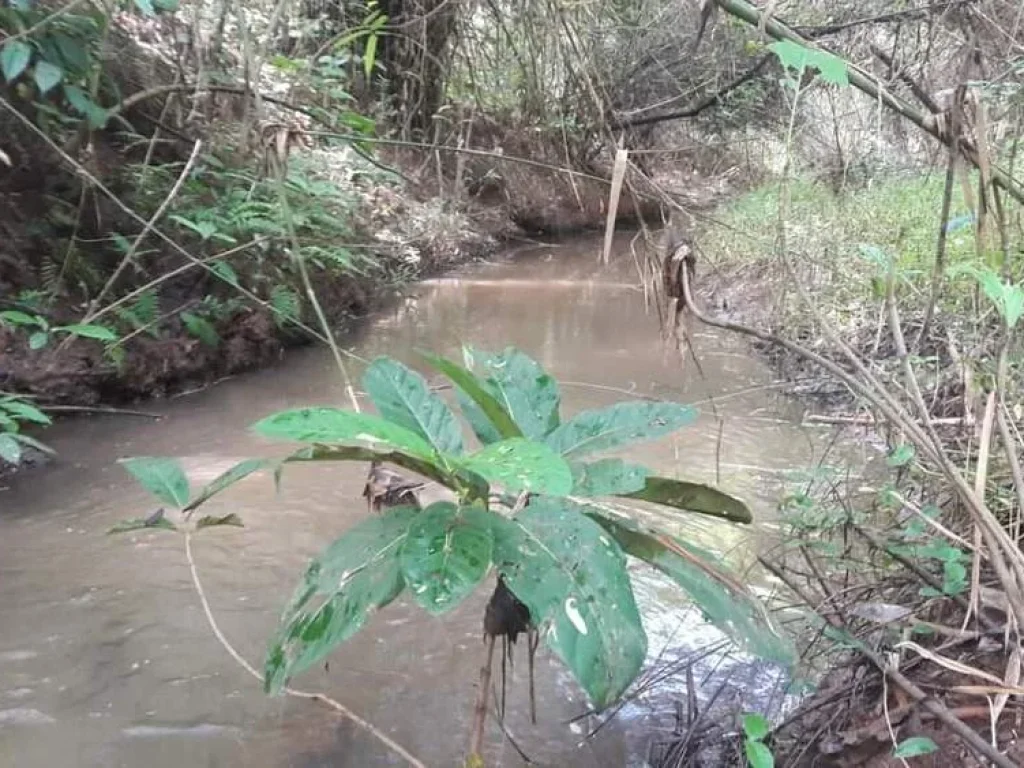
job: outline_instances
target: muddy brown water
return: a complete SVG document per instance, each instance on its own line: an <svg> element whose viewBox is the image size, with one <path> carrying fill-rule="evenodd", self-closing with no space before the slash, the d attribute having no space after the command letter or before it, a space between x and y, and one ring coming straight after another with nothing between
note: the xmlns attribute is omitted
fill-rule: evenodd
<svg viewBox="0 0 1024 768"><path fill-rule="evenodd" d="M308 404L344 404L344 392L329 354L313 349L290 354L279 366L146 408L162 414L160 422L115 416L65 422L46 434L61 458L50 469L18 478L0 494L0 766L282 767L403 765L402 760L362 730L317 703L267 695L227 654L210 632L192 585L179 535L158 531L111 538L104 533L117 520L147 512L152 505L114 461L131 454L180 456L195 487L241 458L282 452L246 431L251 422L276 410ZM527 249L416 287L409 296L344 341L365 359L384 353L416 365L416 348L456 355L463 341L493 350L512 343L535 357L563 383L563 413L610 404L628 396L617 390L698 404L702 414L696 426L621 454L671 475L715 482L752 504L759 524L741 529L690 516L668 515L660 522L743 569L770 537L785 474L820 460L829 434L797 425L798 405L779 396L771 372L741 341L701 328L693 333L703 375L665 346L653 307L648 307L625 240L609 268L598 266L599 241L581 240L568 245ZM302 674L296 685L331 695L390 735L429 766L457 766L466 748L481 653L482 608L490 589L483 589L445 618L431 618L403 599L385 608L323 667ZM250 478L209 504L210 513L238 512L247 527L206 530L195 539L196 562L223 632L244 656L259 665L278 615L309 558L364 514L362 466L289 467L279 496L267 477ZM590 737L598 718L571 721L587 709L571 678L542 646L537 668L538 726L529 724L524 662L517 666L508 691L508 729L535 764L558 766L643 766L649 738L668 726L685 677L676 675L637 699ZM698 651L720 640L675 587L636 562L630 565L650 640L650 664ZM515 766L523 761L493 724L488 733L488 765ZM748 690L774 696L773 677L749 664ZM706 400L715 397L717 419Z"/></svg>

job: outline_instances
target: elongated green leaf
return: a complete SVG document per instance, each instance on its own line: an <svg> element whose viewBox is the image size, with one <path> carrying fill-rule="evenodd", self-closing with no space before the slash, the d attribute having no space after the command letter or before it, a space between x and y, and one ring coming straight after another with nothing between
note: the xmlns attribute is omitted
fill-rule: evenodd
<svg viewBox="0 0 1024 768"><path fill-rule="evenodd" d="M655 476L647 476L643 490L619 495L626 497L641 500L720 518L739 523L751 523L753 518L750 510L742 501L711 486Z"/></svg>
<svg viewBox="0 0 1024 768"><path fill-rule="evenodd" d="M486 389L484 384L471 371L444 357L423 353L430 364L450 379L456 385L462 410L478 438L485 444L504 439L522 436L522 432L502 404Z"/></svg>
<svg viewBox="0 0 1024 768"><path fill-rule="evenodd" d="M596 496L626 494L643 490L649 470L641 465L629 464L617 458L608 458L589 463L571 463L574 480L572 494L578 496Z"/></svg>
<svg viewBox="0 0 1024 768"><path fill-rule="evenodd" d="M188 504L190 493L189 482L177 459L165 457L137 457L119 460L120 464L135 477L138 482L155 497L169 506L182 509Z"/></svg>
<svg viewBox="0 0 1024 768"><path fill-rule="evenodd" d="M136 518L120 521L108 530L108 535L127 533L146 529L177 531L176 526L169 520L161 515L150 518Z"/></svg>
<svg viewBox="0 0 1024 768"><path fill-rule="evenodd" d="M908 758L926 755L938 751L939 747L933 740L927 737L911 737L901 742L893 751L893 757L907 759Z"/></svg>
<svg viewBox="0 0 1024 768"><path fill-rule="evenodd" d="M228 513L228 514L217 516L205 515L196 521L196 530L207 527L224 526L244 527L242 520L236 513Z"/></svg>
<svg viewBox="0 0 1024 768"><path fill-rule="evenodd" d="M544 440L552 449L566 457L578 458L592 453L609 450L640 441L653 439L670 433L693 422L697 415L696 410L688 406L673 403L635 401L619 403L604 409L582 411L550 433Z"/></svg>
<svg viewBox="0 0 1024 768"><path fill-rule="evenodd" d="M555 496L566 495L572 490L573 480L569 464L544 444L521 438L513 438L491 444L460 462L461 466L480 475L490 482L499 484L512 493L527 491Z"/></svg>
<svg viewBox="0 0 1024 768"><path fill-rule="evenodd" d="M739 580L721 570L710 556L668 535L648 530L625 518L613 517L593 508L587 509L594 522L610 533L627 553L650 564L670 578L686 592L709 620L742 649L764 658L782 663L792 663L794 653L791 644L774 631L764 608Z"/></svg>
<svg viewBox="0 0 1024 768"><path fill-rule="evenodd" d="M557 382L534 360L519 350L510 347L497 355L490 355L477 350L464 349L468 369L473 370L478 366L488 375L486 387L512 417L524 436L538 441L559 424L558 410L560 402L560 393Z"/></svg>
<svg viewBox="0 0 1024 768"><path fill-rule="evenodd" d="M340 444L362 443L384 448L397 449L429 462L433 461L434 452L430 445L416 433L376 415L352 412L330 407L313 407L280 412L267 417L253 425L252 429L263 436L309 443Z"/></svg>
<svg viewBox="0 0 1024 768"><path fill-rule="evenodd" d="M24 445L28 445L44 453L51 455L55 455L56 453L52 448L37 440L23 433L15 433L10 435L13 438Z"/></svg>
<svg viewBox="0 0 1024 768"><path fill-rule="evenodd" d="M387 510L384 514L365 519L333 542L325 552L311 562L285 611L279 628L265 661L265 687L268 692L278 692L291 676L317 663L361 628L370 613L388 604L400 594L404 586L399 563L399 552L418 510L410 507L397 507ZM311 606L314 597L323 598Z"/></svg>
<svg viewBox="0 0 1024 768"><path fill-rule="evenodd" d="M750 768L774 768L775 763L773 754L767 745L759 741L751 740L745 741L745 753L749 762Z"/></svg>
<svg viewBox="0 0 1024 768"><path fill-rule="evenodd" d="M28 66L31 57L32 49L24 40L11 40L0 46L0 71L8 83L16 79Z"/></svg>
<svg viewBox="0 0 1024 768"><path fill-rule="evenodd" d="M262 459L247 459L238 463L218 476L203 488L196 497L188 505L185 511L194 510L214 496L257 471L274 466L278 462Z"/></svg>
<svg viewBox="0 0 1024 768"><path fill-rule="evenodd" d="M8 310L0 312L0 322L2 322L17 326L39 326L41 318L26 313L18 310Z"/></svg>
<svg viewBox="0 0 1024 768"><path fill-rule="evenodd" d="M454 607L473 591L490 568L493 545L491 526L492 514L478 506L457 507L449 502L438 502L423 510L412 522L399 556L403 577L413 597L424 609L433 614L441 614Z"/></svg>
<svg viewBox="0 0 1024 768"><path fill-rule="evenodd" d="M445 402L436 393L431 391L427 383L421 375L393 359L381 357L373 361L364 374L362 383L380 414L386 419L419 435L441 453L460 454L463 450L463 441L459 423Z"/></svg>
<svg viewBox="0 0 1024 768"><path fill-rule="evenodd" d="M520 513L510 520L495 516L495 563L513 593L527 606L535 624L549 619L551 626L545 636L548 644L566 664L598 709L603 709L620 697L637 676L646 654L647 641L635 603L623 553L616 542L569 500L534 497Z"/></svg>
<svg viewBox="0 0 1024 768"><path fill-rule="evenodd" d="M14 399L5 399L0 401L0 410L6 411L23 421L29 421L44 425L48 425L52 423L51 418L36 407L27 402Z"/></svg>
<svg viewBox="0 0 1024 768"><path fill-rule="evenodd" d="M771 727L767 719L762 715L758 713L750 713L743 716L742 721L742 727L746 738L754 740L762 740L769 735L771 731Z"/></svg>
<svg viewBox="0 0 1024 768"><path fill-rule="evenodd" d="M116 333L103 326L95 324L73 324L73 325L54 327L53 331L63 331L72 335L82 337L104 341L116 341L118 337Z"/></svg>

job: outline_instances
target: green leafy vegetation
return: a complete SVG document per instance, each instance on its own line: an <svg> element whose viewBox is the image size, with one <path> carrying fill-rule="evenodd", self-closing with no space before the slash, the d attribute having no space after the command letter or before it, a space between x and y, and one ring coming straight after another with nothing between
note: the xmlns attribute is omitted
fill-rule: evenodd
<svg viewBox="0 0 1024 768"><path fill-rule="evenodd" d="M216 494L255 471L300 462L387 460L446 486L454 497L420 509L408 506L391 507L346 531L310 564L283 617L265 661L266 690L279 691L291 677L321 660L362 627L371 612L381 609L405 591L428 612L441 615L461 603L494 569L528 610L532 625L548 627L544 636L599 710L621 697L640 672L648 646L625 561L628 555L647 561L686 591L710 619L746 650L783 662L791 660L791 645L775 631L762 605L710 556L665 533L650 529L577 495L623 497L640 492L651 478L644 469L611 458L578 464L578 456L663 436L694 419L693 408L665 403L623 403L561 419L557 383L525 354L511 347L498 355L476 352L467 356L481 374L435 355L424 355L433 367L449 372L470 425L485 444L477 451L468 450L456 415L420 374L391 358L379 358L368 365L362 382L379 415L322 407L301 408L269 415L252 426L262 437L306 444L276 461L250 460L234 467L193 497L187 479L174 459L135 458L122 463L144 487L165 505L191 513ZM749 512L739 500L696 484L662 480L673 487L651 494L649 500L667 499L675 506L703 514L750 521ZM118 530L135 529L146 521L125 522Z"/></svg>

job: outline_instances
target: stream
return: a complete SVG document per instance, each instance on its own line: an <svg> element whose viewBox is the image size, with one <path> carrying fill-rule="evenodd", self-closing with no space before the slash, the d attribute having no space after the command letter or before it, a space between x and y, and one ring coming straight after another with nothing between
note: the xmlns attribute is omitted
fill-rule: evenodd
<svg viewBox="0 0 1024 768"><path fill-rule="evenodd" d="M266 695L214 638L194 590L180 535L157 530L110 537L105 531L121 519L145 515L154 505L115 460L132 455L180 456L195 489L244 457L284 453L246 430L249 424L277 410L311 404L345 404L344 388L328 351L311 348L289 353L277 367L229 380L200 392L142 406L163 416L157 421L115 415L65 421L45 433L59 457L51 468L16 476L0 495L0 766L284 767L405 765L404 761L360 728L317 702ZM617 454L667 475L714 483L748 501L758 524L739 528L692 515L665 515L658 523L718 554L733 568L744 569L773 537L776 509L787 474L821 459L831 431L799 426L800 404L781 396L768 366L740 340L700 326L691 335L700 370L663 340L655 307L647 304L627 239L619 239L611 265L599 265L600 240L587 238L552 246L523 248L412 288L405 297L340 341L365 359L386 353L424 371L415 350L427 349L458 358L463 342L495 351L514 344L538 360L561 382L564 414L645 395L699 405L699 422L667 438ZM458 766L468 744L476 685L482 656L482 615L492 581L447 616L433 619L403 597L371 618L365 628L322 665L299 676L296 687L330 695L382 730L429 766ZM279 495L266 475L251 477L207 504L209 514L239 513L246 527L203 530L194 539L195 560L215 615L229 641L258 668L282 609L310 558L365 514L364 465L289 466ZM641 766L652 734L671 726L676 701L686 688L682 672L636 698L589 738L599 719L571 720L587 710L585 700L560 663L542 646L537 659L537 726L529 722L524 642L508 687L507 729L535 764L555 766ZM678 589L639 563L630 565L650 643L651 664L682 657L720 640ZM489 724L487 766L519 766L524 760L493 723ZM748 663L752 696L774 696L773 675Z"/></svg>

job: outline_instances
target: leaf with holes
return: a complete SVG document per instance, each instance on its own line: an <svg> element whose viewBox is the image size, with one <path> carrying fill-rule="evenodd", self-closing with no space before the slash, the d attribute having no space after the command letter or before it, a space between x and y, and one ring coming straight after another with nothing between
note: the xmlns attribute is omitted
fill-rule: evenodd
<svg viewBox="0 0 1024 768"><path fill-rule="evenodd" d="M598 509L587 507L587 514L616 540L626 553L650 564L680 586L709 620L742 649L767 659L787 664L793 661L792 645L774 630L764 608L739 580L721 570L713 556L668 535L648 530L624 517L612 516Z"/></svg>
<svg viewBox="0 0 1024 768"><path fill-rule="evenodd" d="M376 516L364 520L338 538L319 556L311 562L283 615L280 626L265 660L265 687L268 692L278 692L291 676L317 663L361 628L371 613L387 605L401 593L404 583L399 562L399 554L411 523L420 511L410 507L396 507ZM322 598L313 604L314 598Z"/></svg>
<svg viewBox="0 0 1024 768"><path fill-rule="evenodd" d="M28 44L21 40L14 39L4 43L0 50L0 71L9 84L24 72L28 65L31 58L32 50Z"/></svg>
<svg viewBox="0 0 1024 768"><path fill-rule="evenodd" d="M428 362L451 380L457 386L457 395L464 415L480 441L486 445L504 439L522 436L522 432L502 404L471 371L450 360L439 356L423 353Z"/></svg>
<svg viewBox="0 0 1024 768"><path fill-rule="evenodd" d="M189 482L177 459L164 457L134 457L119 461L136 479L144 488L161 501L178 509L183 509L188 505L190 494Z"/></svg>
<svg viewBox="0 0 1024 768"><path fill-rule="evenodd" d="M432 614L441 614L454 607L473 591L490 569L493 544L491 528L492 514L478 506L456 507L453 503L439 502L424 509L410 525L399 558L403 576L415 601Z"/></svg>
<svg viewBox="0 0 1024 768"><path fill-rule="evenodd" d="M382 357L374 360L363 375L363 384L378 411L385 419L417 434L428 442L439 452L458 455L463 452L463 440L460 426L455 416L438 394L431 390L422 376L399 362L389 358Z"/></svg>
<svg viewBox="0 0 1024 768"><path fill-rule="evenodd" d="M641 465L627 463L618 458L610 458L588 463L578 462L571 465L573 476L573 496L594 496L617 495L637 492L643 489L649 472L647 468Z"/></svg>
<svg viewBox="0 0 1024 768"><path fill-rule="evenodd" d="M647 640L639 616L621 548L604 530L581 512L581 508L569 500L536 497L511 520L494 516L495 546L494 561L511 591L528 607L534 622L551 621L551 628L546 634L547 643L565 663L599 710L605 709L625 692L638 674L646 654Z"/></svg>
<svg viewBox="0 0 1024 768"><path fill-rule="evenodd" d="M572 490L573 482L572 472L564 459L543 444L522 438L514 438L491 444L461 461L460 466L483 477L491 483L499 484L512 494L527 491L555 496L566 495Z"/></svg>
<svg viewBox="0 0 1024 768"><path fill-rule="evenodd" d="M511 346L498 355L492 355L466 347L464 351L466 366L471 371L479 366L487 377L485 387L502 405L525 437L537 440L541 439L559 423L560 392L557 383L535 360Z"/></svg>
<svg viewBox="0 0 1024 768"><path fill-rule="evenodd" d="M252 430L266 437L285 439L307 443L341 444L364 443L375 447L397 449L425 461L434 463L434 452L431 446L419 435L376 415L352 412L330 407L313 407L278 412L252 425Z"/></svg>
<svg viewBox="0 0 1024 768"><path fill-rule="evenodd" d="M568 458L577 458L597 452L615 449L626 445L663 436L691 423L696 419L697 413L692 407L671 403L636 401L619 403L603 409L582 411L556 428L544 438L544 442L554 450Z"/></svg>
<svg viewBox="0 0 1024 768"><path fill-rule="evenodd" d="M739 523L752 523L752 514L748 506L741 500L713 487L701 484L655 476L647 476L643 490L621 494L627 498L640 500L719 518Z"/></svg>

